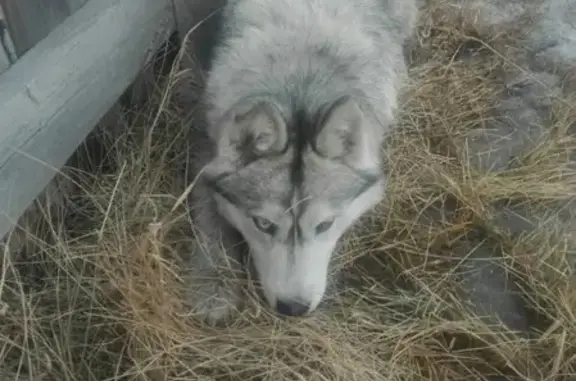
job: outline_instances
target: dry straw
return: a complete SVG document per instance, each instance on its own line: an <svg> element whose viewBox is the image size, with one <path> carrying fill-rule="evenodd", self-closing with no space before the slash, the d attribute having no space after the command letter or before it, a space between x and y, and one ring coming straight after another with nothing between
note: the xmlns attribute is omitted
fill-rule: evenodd
<svg viewBox="0 0 576 381"><path fill-rule="evenodd" d="M388 199L345 238L340 261L348 284L328 308L306 319L278 319L252 299L228 328L207 327L190 316L183 301L179 253L191 245L184 194L188 191L182 179L187 167L186 125L171 106L169 93L183 74L172 71L169 80L160 84L153 100L135 115L124 115L120 133L97 135L107 152L107 167L91 173L71 171L66 175L80 191L59 207L38 204L38 221L50 221L28 235L29 247L19 252L4 252L0 275L0 380L69 381L135 380L158 381L197 380L307 380L311 381L426 380L473 380L501 376L516 380L561 380L576 372L576 294L569 262L573 245L568 238L560 239L563 228L554 218L538 228L511 235L496 223L501 206L512 202L528 210L545 209L574 198L574 174L568 160L575 144L567 126L575 120L567 100L558 99L553 109L554 131L512 170L496 173L479 172L469 164L462 138L471 130L487 122L503 90L497 75L513 67L500 49L514 41L514 31L483 30L472 16L454 17L443 7L429 7L422 18L417 42L412 48L411 82L403 102L398 131L386 142L390 179ZM528 336L506 329L500 322L477 318L465 297L460 268L474 247L487 244L501 252L511 278L516 279L540 331Z"/></svg>

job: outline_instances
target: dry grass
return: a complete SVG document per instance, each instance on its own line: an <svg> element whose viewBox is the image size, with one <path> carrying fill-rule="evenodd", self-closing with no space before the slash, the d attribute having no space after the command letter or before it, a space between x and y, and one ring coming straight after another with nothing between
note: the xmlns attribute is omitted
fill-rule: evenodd
<svg viewBox="0 0 576 381"><path fill-rule="evenodd" d="M388 141L390 179L388 199L347 237L343 252L346 276L353 284L336 298L328 312L297 320L278 319L253 302L229 328L209 328L187 315L180 298L179 253L187 247L187 213L180 197L186 188L182 180L186 167L186 126L172 110L161 88L146 109L131 117L120 135L99 135L107 151L107 167L91 173L67 172L81 191L62 207L40 208L38 220L50 221L37 228L42 239L28 235L29 247L20 255L6 251L0 273L0 376L2 380L66 381L139 380L161 381L192 380L473 380L501 376L516 380L562 380L576 373L576 291L569 263L574 248L561 223L555 220L536 228L512 233L496 222L507 204L521 205L526 210L547 210L573 199L576 187L568 159L576 143L567 129L575 114L566 98L555 100L551 133L512 170L495 173L476 171L469 163L461 137L487 120L499 94L498 73L514 67L498 50L514 38L443 16L433 9L422 19L419 42L413 49L413 82L406 96L397 133ZM467 299L467 257L475 246L489 247L497 252L529 309L533 333L514 332L493 319L480 319ZM458 58L466 45L478 50L476 58ZM495 292L493 298L506 298Z"/></svg>

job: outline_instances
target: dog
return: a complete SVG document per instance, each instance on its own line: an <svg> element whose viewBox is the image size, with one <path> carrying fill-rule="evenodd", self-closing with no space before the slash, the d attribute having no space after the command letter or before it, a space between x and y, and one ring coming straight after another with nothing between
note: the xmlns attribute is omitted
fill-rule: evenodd
<svg viewBox="0 0 576 381"><path fill-rule="evenodd" d="M198 247L189 258L188 294L195 311L209 322L216 323L230 316L242 301L239 287L224 284L224 280L243 272L238 241L246 241L266 302L281 316L305 316L316 309L325 294L330 260L341 236L366 212L382 201L387 179L382 169L381 148L385 136L393 126L400 91L407 73L403 47L414 31L418 9L413 0L229 0L222 10L219 40L213 51L201 101L204 123L193 130L194 151L191 160L195 183L189 198Z"/></svg>

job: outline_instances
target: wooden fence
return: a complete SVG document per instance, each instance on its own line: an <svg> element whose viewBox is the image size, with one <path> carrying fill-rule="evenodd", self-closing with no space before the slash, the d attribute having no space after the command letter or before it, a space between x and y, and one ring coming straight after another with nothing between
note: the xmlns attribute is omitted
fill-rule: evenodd
<svg viewBox="0 0 576 381"><path fill-rule="evenodd" d="M87 2L87 0L52 0L48 1L42 0L0 0L0 4L7 20L7 28L13 44L16 56L21 56L38 42L49 34L52 30L66 19L69 15L73 13Z"/></svg>
<svg viewBox="0 0 576 381"><path fill-rule="evenodd" d="M14 57L4 57L5 70L0 75L0 238L7 233L30 204L42 191L98 122L114 104L158 49L178 27L181 36L197 21L193 16L196 8L207 0L0 0L4 14L3 45L12 45Z"/></svg>

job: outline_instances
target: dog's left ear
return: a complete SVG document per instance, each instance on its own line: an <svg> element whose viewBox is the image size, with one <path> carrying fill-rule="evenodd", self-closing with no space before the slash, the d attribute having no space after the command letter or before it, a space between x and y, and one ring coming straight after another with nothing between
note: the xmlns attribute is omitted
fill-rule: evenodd
<svg viewBox="0 0 576 381"><path fill-rule="evenodd" d="M364 168L374 165L374 158L378 155L379 139L379 135L374 133L373 128L357 101L347 96L340 99L331 105L318 127L318 133L315 140L315 150L322 156L331 159L338 159L358 168Z"/></svg>

